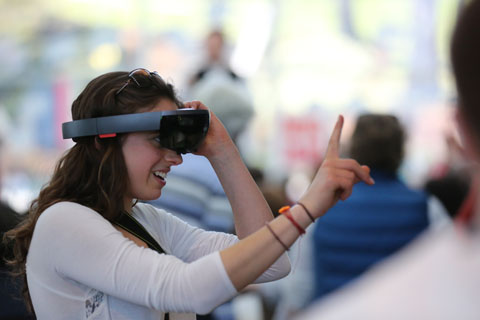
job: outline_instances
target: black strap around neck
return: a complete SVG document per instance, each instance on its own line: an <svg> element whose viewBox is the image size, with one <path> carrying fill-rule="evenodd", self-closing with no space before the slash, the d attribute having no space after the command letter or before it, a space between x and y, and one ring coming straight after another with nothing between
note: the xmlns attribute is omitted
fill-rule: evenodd
<svg viewBox="0 0 480 320"><path fill-rule="evenodd" d="M150 249L154 250L161 254L165 252L161 246L157 242L147 231L131 214L124 212L117 219L114 224L120 227L134 235L146 243ZM164 320L169 320L169 313L165 313Z"/></svg>
<svg viewBox="0 0 480 320"><path fill-rule="evenodd" d="M150 249L154 250L161 254L165 252L161 246L157 242L146 230L131 214L126 213L122 213L118 219L114 221L114 224L124 229L137 237L146 243Z"/></svg>

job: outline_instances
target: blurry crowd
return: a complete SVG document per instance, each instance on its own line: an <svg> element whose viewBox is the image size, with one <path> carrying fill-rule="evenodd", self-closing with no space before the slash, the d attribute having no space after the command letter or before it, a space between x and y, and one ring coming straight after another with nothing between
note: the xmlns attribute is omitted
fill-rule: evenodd
<svg viewBox="0 0 480 320"><path fill-rule="evenodd" d="M355 186L352 196L334 207L327 215L308 229L306 235L291 248L290 253L293 269L289 277L270 284L253 285L232 301L200 319L289 319L314 302L322 299L343 287L352 283L387 258L403 249L428 228L441 229L451 224L465 199L471 183L457 137L453 134L446 134L445 143L448 150L446 159L438 161L439 166L431 167L429 176L421 184L411 187L402 176L402 167L407 151L409 133L405 124L393 114L364 113L352 119L353 128L344 143L343 154L369 167L376 184L372 187L360 183ZM214 30L205 38L206 58L191 75L184 95L187 101L193 99L202 101L218 116L239 148L240 154L244 152L245 135L255 116L255 105L246 79L236 73L230 66L224 52L225 40L221 30ZM185 163L172 169L168 176L168 181L159 199L152 201L153 205L163 208L192 224L210 230L234 233L231 208L222 188L209 162L205 159L189 154L183 157ZM275 215L283 205L294 204L308 182L310 172L315 172L314 167L304 171L305 183L293 181L294 176L274 180L259 166L248 164L251 173L268 202ZM21 301L10 298L17 284L10 282L6 273L6 266L1 262L0 287L0 314L4 314L5 319L22 313ZM2 234L14 226L21 218L23 212L17 212L5 203L0 203L0 225ZM11 249L2 247L0 252L3 257L8 257ZM246 304L249 308L238 308L239 304ZM322 159L316 159L318 167ZM299 254L304 258L295 259Z"/></svg>

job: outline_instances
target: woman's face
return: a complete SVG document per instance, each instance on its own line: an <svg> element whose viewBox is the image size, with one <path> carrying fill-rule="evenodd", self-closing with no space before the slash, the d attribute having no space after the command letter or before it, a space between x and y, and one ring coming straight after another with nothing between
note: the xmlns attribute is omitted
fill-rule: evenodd
<svg viewBox="0 0 480 320"><path fill-rule="evenodd" d="M160 147L158 140L159 133L152 131L150 132L138 132L127 134L122 145L122 150L128 174L129 182L127 193L124 198L125 202L125 208L129 210L133 199L146 200L153 200L160 197L162 188L166 185L166 176L169 171L171 166L182 164L182 157L174 151ZM178 109L175 103L167 99L162 99L153 108L148 110L148 112L174 110Z"/></svg>

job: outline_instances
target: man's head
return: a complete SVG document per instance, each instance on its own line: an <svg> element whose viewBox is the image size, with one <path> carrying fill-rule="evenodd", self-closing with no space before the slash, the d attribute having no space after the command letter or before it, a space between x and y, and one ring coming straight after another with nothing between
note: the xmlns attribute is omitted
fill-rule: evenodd
<svg viewBox="0 0 480 320"><path fill-rule="evenodd" d="M206 41L206 47L208 55L208 58L210 62L218 62L222 60L222 58L224 47L224 38L223 33L219 30L212 30L208 35Z"/></svg>
<svg viewBox="0 0 480 320"><path fill-rule="evenodd" d="M357 121L355 129L350 142L350 156L358 162L368 166L372 169L380 170L389 173L395 174L403 160L405 135L404 130L397 118L391 115L370 114L360 115Z"/></svg>
<svg viewBox="0 0 480 320"><path fill-rule="evenodd" d="M472 0L464 9L461 13L455 27L451 44L451 59L458 95L458 119L466 147L470 149L468 153L473 153L480 157L480 50L480 1L476 0Z"/></svg>

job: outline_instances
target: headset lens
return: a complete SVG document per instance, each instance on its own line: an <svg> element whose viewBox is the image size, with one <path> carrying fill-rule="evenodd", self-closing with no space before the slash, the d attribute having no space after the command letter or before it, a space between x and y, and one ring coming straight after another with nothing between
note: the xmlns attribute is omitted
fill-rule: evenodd
<svg viewBox="0 0 480 320"><path fill-rule="evenodd" d="M160 128L160 144L164 147L175 151L178 153L183 153L195 152L198 147L205 137L209 126L209 116L208 112L203 114L189 114L174 116L166 116L161 119Z"/></svg>

